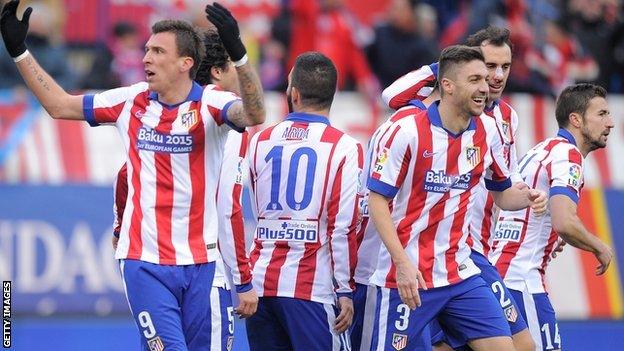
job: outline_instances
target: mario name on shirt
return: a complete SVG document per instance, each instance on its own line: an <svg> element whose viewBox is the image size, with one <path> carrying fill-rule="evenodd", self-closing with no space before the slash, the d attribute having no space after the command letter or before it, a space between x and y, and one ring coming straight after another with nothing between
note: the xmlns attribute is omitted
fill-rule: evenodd
<svg viewBox="0 0 624 351"><path fill-rule="evenodd" d="M193 149L193 135L176 135L160 133L155 130L145 126L143 126L138 130L137 143L137 148L141 150L166 153L190 153Z"/></svg>

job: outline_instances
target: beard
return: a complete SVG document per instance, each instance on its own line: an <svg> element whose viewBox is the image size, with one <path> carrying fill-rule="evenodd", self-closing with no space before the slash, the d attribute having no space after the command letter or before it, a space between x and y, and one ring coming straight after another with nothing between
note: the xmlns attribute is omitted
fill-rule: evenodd
<svg viewBox="0 0 624 351"><path fill-rule="evenodd" d="M289 113L293 113L294 111L293 112L292 96L289 94L287 94L287 98L288 110Z"/></svg>
<svg viewBox="0 0 624 351"><path fill-rule="evenodd" d="M601 140L602 134L602 133L597 137L599 138L592 138L592 137L589 131L586 127L582 127L581 129L581 133L583 137L585 144L589 146L591 151L606 147L606 143Z"/></svg>

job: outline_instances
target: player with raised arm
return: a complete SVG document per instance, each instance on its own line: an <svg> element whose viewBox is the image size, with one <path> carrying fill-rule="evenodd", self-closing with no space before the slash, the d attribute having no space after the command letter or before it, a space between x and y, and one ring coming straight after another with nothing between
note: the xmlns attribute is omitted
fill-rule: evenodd
<svg viewBox="0 0 624 351"><path fill-rule="evenodd" d="M504 158L511 172L511 178L514 183L523 182L517 173L517 155L515 143L518 123L518 117L514 109L501 98L510 72L512 61L512 46L509 29L493 26L489 26L468 37L465 45L481 48L488 71L488 80L489 94L482 118L494 120L504 147L503 152ZM484 184L479 184L483 191L476 192L473 198L472 214L468 242L472 249L471 258L481 271L481 275L498 299L509 323L516 351L532 351L535 346L522 315L518 315L518 306L504 284L501 276L487 258L491 250L492 236L497 210L492 197L485 189ZM402 104L410 97L421 99L429 93L426 89L437 76L437 65L433 64L421 68L404 76L383 91L383 98L392 108ZM466 340L449 340L444 335L435 321L432 325L432 342L439 346L440 342L450 343L453 348L458 348L466 343ZM433 92L428 99L439 94Z"/></svg>
<svg viewBox="0 0 624 351"><path fill-rule="evenodd" d="M107 91L93 95L70 95L47 74L28 51L24 42L27 32L31 8L26 10L21 21L16 16L19 0L12 0L3 7L0 22L0 30L7 50L13 58L25 82L52 118L88 121L91 125L110 124L116 126L128 155L128 196L116 256L120 261L122 276L131 311L139 328L143 349L199 349L210 343L211 336L210 317L211 309L209 296L213 278L219 233L215 195L225 141L230 128L239 129L264 122L265 114L261 84L247 61L246 51L241 41L236 21L226 9L217 4L206 6L208 19L215 25L226 50L236 65L242 100L232 93L221 91L210 85L204 88L192 81L205 52L200 35L186 22L167 20L154 23L144 59L146 82ZM246 315L252 314L258 303L250 283L241 286L239 313ZM224 247L224 239L221 252L236 252L234 247Z"/></svg>
<svg viewBox="0 0 624 351"><path fill-rule="evenodd" d="M230 131L224 149L224 155L220 173L217 197L219 218L219 230L224 232L233 240L234 246L238 245L235 259L239 264L235 267L227 267L235 285L249 284L251 277L249 263L245 248L244 227L241 202L243 172L247 169L244 159L247 147L247 132L241 133ZM213 336L209 345L211 350L224 350L231 349L233 341L234 324L233 307L229 281L226 276L223 260L220 254L216 260L215 271L210 298ZM206 51L206 56L202 62L196 76L195 81L202 86L213 84L224 90L239 93L238 82L235 69L225 50L217 33L209 30L204 36L204 43ZM115 181L114 204L115 221L114 226L113 247L116 249L128 192L127 173L127 168L125 164L119 171ZM224 236L219 239L223 240Z"/></svg>
<svg viewBox="0 0 624 351"><path fill-rule="evenodd" d="M608 135L614 123L607 104L605 88L591 84L577 84L564 89L557 100L555 113L559 129L556 137L548 138L529 150L519 163L520 174L526 183L535 188L549 193L549 210L545 216L537 217L530 211L501 211L496 226L492 259L519 306L521 313L527 322L537 350L561 350L561 342L554 309L550 303L545 287L544 276L551 255L560 237L572 246L594 253L599 263L595 274L604 274L613 256L611 248L587 231L577 215L577 205L583 184L584 158L592 151L606 147Z"/></svg>
<svg viewBox="0 0 624 351"><path fill-rule="evenodd" d="M342 333L350 327L353 312L352 297L352 277L356 256L356 229L358 217L358 196L359 176L362 170L363 152L360 144L353 138L331 126L328 117L335 92L337 75L335 65L325 56L314 51L299 55L288 77L287 97L290 112L282 122L253 136L249 149L250 175L256 214L258 220L251 257L253 284L260 297L257 313L247 319L247 332L251 350L350 350L348 336Z"/></svg>
<svg viewBox="0 0 624 351"><path fill-rule="evenodd" d="M477 185L484 180L499 207L511 209L530 207L543 212L546 202L544 193L524 187L512 186L507 165L503 157L503 148L494 120L479 118L484 109L489 88L486 81L488 73L483 56L478 49L462 46L453 46L444 50L440 58L438 81L441 91L441 100L429 106L427 110L410 118L404 118L393 124L383 139L368 185L370 191L369 212L385 246L381 246L377 268L370 282L378 286L376 322L372 349L389 349L409 345L420 336L428 323L437 317L446 333L458 339L468 340L469 346L476 350L514 350L508 325L497 300L479 275L479 270L470 258L470 248L467 243L472 203L469 199L480 189ZM392 210L388 205L392 200Z"/></svg>

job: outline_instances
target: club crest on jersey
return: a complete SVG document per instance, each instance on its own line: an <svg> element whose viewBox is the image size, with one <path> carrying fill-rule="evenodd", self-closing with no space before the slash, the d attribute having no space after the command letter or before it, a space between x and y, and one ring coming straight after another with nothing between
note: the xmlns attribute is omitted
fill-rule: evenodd
<svg viewBox="0 0 624 351"><path fill-rule="evenodd" d="M466 148L466 158L468 162L472 167L476 167L480 162L481 161L480 154L480 147L472 146Z"/></svg>
<svg viewBox="0 0 624 351"><path fill-rule="evenodd" d="M182 114L180 118L182 126L189 130L198 122L199 118L198 118L196 110L192 110Z"/></svg>
<svg viewBox="0 0 624 351"><path fill-rule="evenodd" d="M374 172L376 173L380 173L383 169L384 166L388 159L389 148L385 148L378 154L377 159L374 168Z"/></svg>
<svg viewBox="0 0 624 351"><path fill-rule="evenodd" d="M392 340L392 345L394 349L398 351L402 350L407 346L408 336L404 334L393 333Z"/></svg>
<svg viewBox="0 0 624 351"><path fill-rule="evenodd" d="M244 159L243 157L239 157L238 163L237 166L237 172L235 180L236 185L237 184L242 184L243 182L243 165Z"/></svg>
<svg viewBox="0 0 624 351"><path fill-rule="evenodd" d="M511 305L504 309L504 313L506 317L506 318L509 322L513 323L517 321L518 315L514 305Z"/></svg>
<svg viewBox="0 0 624 351"><path fill-rule="evenodd" d="M505 121L502 121L501 124L503 132L504 135L507 136L509 135L510 126L509 122Z"/></svg>
<svg viewBox="0 0 624 351"><path fill-rule="evenodd" d="M570 185L576 188L578 188L580 184L582 171L580 166L576 164L574 164L570 166L569 170L568 185Z"/></svg>
<svg viewBox="0 0 624 351"><path fill-rule="evenodd" d="M164 351L164 345L162 342L162 341L159 336L157 336L147 341L148 347L150 351Z"/></svg>

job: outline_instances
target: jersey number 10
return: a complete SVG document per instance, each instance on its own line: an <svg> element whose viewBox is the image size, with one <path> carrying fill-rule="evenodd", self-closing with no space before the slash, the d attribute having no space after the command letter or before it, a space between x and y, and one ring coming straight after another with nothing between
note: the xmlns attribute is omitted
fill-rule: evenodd
<svg viewBox="0 0 624 351"><path fill-rule="evenodd" d="M290 159L289 167L287 171L288 177L286 185L286 194L285 192L286 203L292 210L299 211L303 210L309 206L312 198L312 192L314 184L317 156L315 150L309 147L302 147L295 150ZM267 210L284 210L279 201L281 178L282 174L281 170L282 164L283 146L274 146L269 152L265 158L267 163L272 159L271 191L269 204L267 206ZM299 165L304 155L306 156L306 171L303 196L298 202L295 198L295 193L297 181Z"/></svg>

